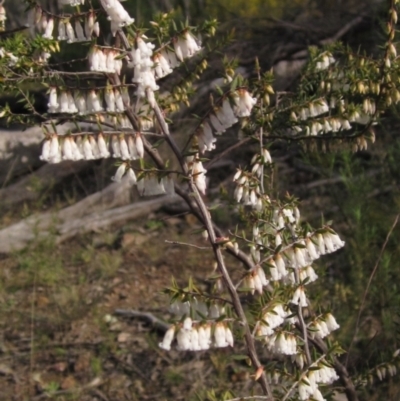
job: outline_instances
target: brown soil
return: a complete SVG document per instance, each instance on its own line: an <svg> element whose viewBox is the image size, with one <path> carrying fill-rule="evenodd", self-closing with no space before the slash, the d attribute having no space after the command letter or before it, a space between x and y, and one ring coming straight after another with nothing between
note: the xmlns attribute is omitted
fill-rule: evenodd
<svg viewBox="0 0 400 401"><path fill-rule="evenodd" d="M163 335L141 320L112 316L116 308L149 312L166 321L171 317L168 313L169 298L160 291L170 285L172 276L184 286L190 276L199 279L200 285L206 285L204 278L212 272L212 256L210 251L201 251L193 247L164 243L165 239L205 246L198 234L198 228L191 219L157 215L145 221L131 223L125 227L77 239L70 243L57 247L48 242L32 245L28 250L0 260L0 400L91 400L196 399L196 394L203 396L213 385L220 389L248 387L251 383L245 369L234 367L229 357L230 350L194 353L165 352L157 346Z"/></svg>

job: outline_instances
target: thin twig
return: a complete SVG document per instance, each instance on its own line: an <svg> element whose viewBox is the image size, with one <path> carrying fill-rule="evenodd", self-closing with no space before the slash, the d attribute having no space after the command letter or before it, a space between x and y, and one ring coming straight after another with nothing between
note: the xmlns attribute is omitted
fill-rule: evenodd
<svg viewBox="0 0 400 401"><path fill-rule="evenodd" d="M393 231L397 224L400 217L399 213L395 218L395 219L390 229L382 246L377 260L368 281L367 286L364 292L361 304L359 310L357 318L355 330L347 353L345 365L347 368L348 364L350 355L352 347L359 330L359 325L362 313L364 309L367 296L370 286L379 266L379 264L382 258L387 245L391 235Z"/></svg>
<svg viewBox="0 0 400 401"><path fill-rule="evenodd" d="M166 243L177 245L180 245L192 247L202 250L209 250L213 248L209 247L200 246L193 244L181 242L175 241L165 240Z"/></svg>
<svg viewBox="0 0 400 401"><path fill-rule="evenodd" d="M247 137L229 147L225 150L216 156L208 162L205 166L208 169L214 164L222 158L228 154L235 149L240 147L248 142L254 138L251 137Z"/></svg>
<svg viewBox="0 0 400 401"><path fill-rule="evenodd" d="M308 341L307 327L304 320L301 302L299 302L298 309L298 315L301 328L303 337L305 353L306 357L307 363L310 366L312 362L309 346ZM300 275L298 269L294 269L295 273L295 279L297 284L301 284Z"/></svg>
<svg viewBox="0 0 400 401"><path fill-rule="evenodd" d="M152 314L152 313L133 310L116 309L114 312L115 315L126 317L143 319L144 320L151 324L154 328L158 329L164 332L167 331L170 326L170 325L166 323Z"/></svg>
<svg viewBox="0 0 400 401"><path fill-rule="evenodd" d="M254 395L252 396L240 397L227 400L228 401L237 401L258 400L268 400L269 398L268 396Z"/></svg>
<svg viewBox="0 0 400 401"><path fill-rule="evenodd" d="M288 391L282 399L281 401L286 401L289 397L293 391L299 384L306 375L310 369L310 368L318 365L318 363L324 359L326 355L325 354L320 357L311 365L307 367L305 371L303 371L298 381L295 381Z"/></svg>

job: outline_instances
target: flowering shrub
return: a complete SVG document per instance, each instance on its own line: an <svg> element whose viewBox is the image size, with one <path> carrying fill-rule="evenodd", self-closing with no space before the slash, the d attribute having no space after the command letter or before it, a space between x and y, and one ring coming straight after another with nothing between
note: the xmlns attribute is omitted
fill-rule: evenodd
<svg viewBox="0 0 400 401"><path fill-rule="evenodd" d="M326 49L310 49L310 60L294 93L274 94L272 73L262 73L256 61L257 80L247 82L226 62L223 87L216 87L209 110L192 130L184 147L179 147L170 128L175 111L184 103L190 103L190 90L207 66L208 46L215 31L215 20L195 29L186 25L179 29L168 13L151 22L151 35L135 26L133 19L119 0L103 0L87 4L84 0L62 0L62 4L72 11L53 15L32 0L27 0L29 37L13 34L2 40L0 49L1 89L6 92L17 93L25 103L29 113L16 115L7 105L1 111L1 116L9 121L41 124L44 134L41 159L52 164L66 160L116 158L115 182L126 180L144 196L176 193L182 197L203 226L204 236L211 245L217 268L214 290L209 293L201 292L193 282L188 290L175 285L165 291L171 296L175 319L159 346L164 350L198 351L213 348L236 347L235 343L244 341L250 367L263 395L254 398L285 400L323 400L330 396L334 384L336 391L345 392L349 400L358 400L356 386L365 383L365 377L352 378L338 358L344 351L329 336L340 327L333 314L315 301L312 287L321 268L313 263L321 257L341 249L346 244L328 223L315 229L301 220L298 200L288 195L284 199L274 198L272 175L274 160L270 153L271 145L275 140L301 141L311 147L324 146L329 138L331 145L350 146L355 150L362 149L375 140L374 126L389 106L400 101L397 55L394 40L397 20L396 1L390 2L384 52L375 58L357 54L337 43ZM207 192L207 171L204 165L212 150L221 151L218 138L234 125L240 125L244 143L252 140L259 148L247 167L238 167L233 179L235 209L248 223L226 236L214 223L205 196ZM163 78L184 64L191 67L193 72L169 93L160 93ZM48 93L47 111L40 114L25 84L37 81ZM157 143L154 138L163 140L172 151L179 165L179 171L170 171L167 163L155 150ZM57 61L57 54L71 44L87 54L83 59ZM396 374L397 350L391 362L370 371L380 379ZM226 261L226 253L241 262L243 273L239 279L233 275ZM57 128L64 120L72 123L67 133L62 135ZM5 21L5 9L0 5L0 27ZM254 300L248 308L248 298Z"/></svg>

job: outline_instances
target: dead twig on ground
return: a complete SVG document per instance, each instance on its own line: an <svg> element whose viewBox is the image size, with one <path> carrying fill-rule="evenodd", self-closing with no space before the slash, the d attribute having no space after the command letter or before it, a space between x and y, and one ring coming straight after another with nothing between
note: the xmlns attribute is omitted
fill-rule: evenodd
<svg viewBox="0 0 400 401"><path fill-rule="evenodd" d="M170 326L170 325L166 323L152 314L152 313L133 310L116 309L114 312L115 315L120 316L132 318L138 318L143 320L147 322L153 326L154 328L163 332L167 331Z"/></svg>

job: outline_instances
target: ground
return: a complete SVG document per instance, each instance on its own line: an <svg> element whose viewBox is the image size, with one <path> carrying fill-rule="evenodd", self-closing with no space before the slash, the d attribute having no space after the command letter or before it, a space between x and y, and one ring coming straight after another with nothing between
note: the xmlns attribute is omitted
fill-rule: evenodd
<svg viewBox="0 0 400 401"><path fill-rule="evenodd" d="M114 316L115 309L132 309L151 313L167 322L172 316L168 313L169 299L161 290L171 285L173 275L183 286L191 275L205 285L204 278L212 272L213 263L210 251L200 251L193 247L166 243L164 239L206 246L198 232L199 228L189 216L177 218L160 213L142 221L128 222L125 227L114 227L106 232L89 235L59 246L54 245L51 238L38 244L34 244L22 252L2 258L0 274L1 289L0 298L0 376L1 400L91 400L196 399L196 394L204 396L206 389L216 384L220 389L249 386L245 372L236 371L230 365L229 350L194 353L165 352L156 346L163 336L142 320Z"/></svg>

